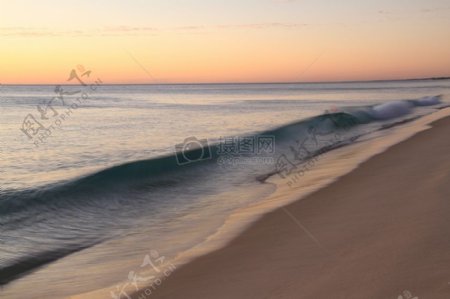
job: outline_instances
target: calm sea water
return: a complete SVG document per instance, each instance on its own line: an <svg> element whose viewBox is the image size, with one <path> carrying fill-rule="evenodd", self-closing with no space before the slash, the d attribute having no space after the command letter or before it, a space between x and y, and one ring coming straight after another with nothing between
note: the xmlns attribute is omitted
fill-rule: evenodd
<svg viewBox="0 0 450 299"><path fill-rule="evenodd" d="M450 80L391 82L307 84L149 85L99 85L92 88L81 86L62 86L56 94L54 86L0 86L0 284L4 286L0 293L9 298L22 298L23 290L34 290L26 296L32 298L58 298L111 286L126 279L132 266L139 266L147 253L155 249L168 260L200 243L219 228L234 210L264 198L274 190L275 186L262 183L261 177L280 169L280 156L295 159L301 142L307 140L310 144L304 159L315 150L331 148L355 141L357 137L390 125L435 111L441 104L434 103L435 98L418 101L424 97L450 94ZM233 157L235 164L221 165L218 151ZM340 140L326 138L333 131L344 131ZM338 124L319 118L326 110ZM351 130L339 123L351 120ZM199 145L202 152L188 152Z"/></svg>

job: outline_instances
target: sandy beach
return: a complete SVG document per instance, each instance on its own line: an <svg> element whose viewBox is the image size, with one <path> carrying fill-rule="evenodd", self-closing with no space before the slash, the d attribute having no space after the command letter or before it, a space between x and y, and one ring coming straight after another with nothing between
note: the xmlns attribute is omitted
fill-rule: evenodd
<svg viewBox="0 0 450 299"><path fill-rule="evenodd" d="M413 137L390 148L385 152L372 158L344 177L303 199L265 215L224 248L201 257L186 265L179 268L151 292L134 294L133 298L344 298L450 298L450 184L450 138L450 118L446 117L432 124L433 128L417 134Z"/></svg>

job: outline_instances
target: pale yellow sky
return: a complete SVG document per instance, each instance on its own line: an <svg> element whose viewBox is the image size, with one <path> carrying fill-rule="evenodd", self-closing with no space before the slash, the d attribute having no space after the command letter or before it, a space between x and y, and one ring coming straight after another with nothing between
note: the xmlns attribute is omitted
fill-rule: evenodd
<svg viewBox="0 0 450 299"><path fill-rule="evenodd" d="M65 1L48 0L38 1L0 1L0 84L29 83L63 83L71 69L80 64L91 70L106 83L232 82L328 81L391 79L450 76L450 0L373 1L357 0L346 1L324 0L195 0Z"/></svg>

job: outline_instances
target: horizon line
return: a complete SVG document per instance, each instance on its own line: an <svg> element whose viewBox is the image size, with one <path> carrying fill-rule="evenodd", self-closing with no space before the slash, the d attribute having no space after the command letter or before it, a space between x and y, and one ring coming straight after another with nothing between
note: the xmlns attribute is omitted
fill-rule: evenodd
<svg viewBox="0 0 450 299"><path fill-rule="evenodd" d="M417 81L429 81L450 80L450 75L448 76L414 78L392 79L357 80L342 80L320 81L265 81L257 82L253 81L247 82L187 82L161 83L103 83L100 85L227 85L264 84L315 84L338 83L365 83L388 82L394 82ZM10 83L6 84L0 83L0 86L37 86L70 85L80 85L78 84L45 83Z"/></svg>

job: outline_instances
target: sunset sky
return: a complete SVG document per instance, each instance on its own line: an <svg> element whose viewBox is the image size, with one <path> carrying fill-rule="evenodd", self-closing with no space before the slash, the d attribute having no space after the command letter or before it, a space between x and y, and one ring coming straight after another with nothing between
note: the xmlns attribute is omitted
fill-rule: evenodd
<svg viewBox="0 0 450 299"><path fill-rule="evenodd" d="M196 82L265 82L366 80L450 76L450 0L379 0L375 1L359 0L170 0L129 0L25 1L21 0L13 1L0 0L0 84L60 83L66 80L71 69L82 64L106 83L173 83Z"/></svg>

